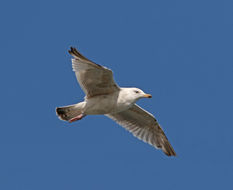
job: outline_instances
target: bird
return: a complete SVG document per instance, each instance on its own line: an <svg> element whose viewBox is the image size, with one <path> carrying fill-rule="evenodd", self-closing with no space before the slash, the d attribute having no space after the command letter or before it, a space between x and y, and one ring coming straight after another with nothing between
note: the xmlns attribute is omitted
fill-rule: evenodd
<svg viewBox="0 0 233 190"><path fill-rule="evenodd" d="M72 47L68 52L72 57L72 67L78 82L85 94L84 101L75 104L62 107L56 107L56 113L59 119L72 123L72 122L80 120L89 115L104 115L110 118L130 132L139 139L153 146L157 149L161 149L167 156L177 156L173 148L169 142L163 130L153 115L136 104L137 101L142 98L152 98L152 95L144 93L141 89L133 87L131 88L123 88L118 86L114 80L112 70L109 69L101 65L97 64L83 56L76 48Z"/></svg>

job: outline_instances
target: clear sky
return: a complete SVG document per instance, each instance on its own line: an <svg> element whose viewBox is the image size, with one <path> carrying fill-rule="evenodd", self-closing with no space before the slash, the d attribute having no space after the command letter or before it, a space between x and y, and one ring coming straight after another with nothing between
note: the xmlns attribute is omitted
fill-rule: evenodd
<svg viewBox="0 0 233 190"><path fill-rule="evenodd" d="M105 190L134 189L169 189L186 190L207 189L216 190L233 188L233 147L233 0L202 0L188 1L184 0L124 1L81 1L77 0L49 1L10 0L1 2L0 9L0 42L1 67L0 72L1 94L0 159L0 189L7 190L68 190L90 190L94 189ZM138 140L128 132L111 120L103 116L89 116L80 121L70 124L59 120L55 113L55 107L76 103L83 100L84 95L77 82L71 67L71 56L66 52L71 45L78 48L86 57L113 70L115 80L120 86L129 87L134 86L152 94L154 98L140 100L138 104L155 115L177 153L177 158L166 157L162 152Z"/></svg>

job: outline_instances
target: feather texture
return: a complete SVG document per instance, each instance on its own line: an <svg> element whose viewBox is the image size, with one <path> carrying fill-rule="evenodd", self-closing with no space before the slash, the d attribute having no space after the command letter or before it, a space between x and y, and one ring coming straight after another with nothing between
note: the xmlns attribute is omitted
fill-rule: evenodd
<svg viewBox="0 0 233 190"><path fill-rule="evenodd" d="M164 153L168 156L176 156L176 154L174 150L170 144L167 138L162 129L157 121L153 116L153 115L148 112L137 105L135 103L131 108L125 111L117 113L111 114L107 114L108 117L114 120L119 124L129 131L136 137L140 139L145 142L150 144L156 148L162 149Z"/></svg>

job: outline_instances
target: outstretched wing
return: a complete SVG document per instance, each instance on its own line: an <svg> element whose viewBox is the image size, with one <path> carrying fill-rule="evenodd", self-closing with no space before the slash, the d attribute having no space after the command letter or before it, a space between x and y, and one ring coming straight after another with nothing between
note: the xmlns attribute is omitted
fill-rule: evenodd
<svg viewBox="0 0 233 190"><path fill-rule="evenodd" d="M113 114L107 114L108 117L114 120L119 124L132 133L133 133L133 135L147 143L148 143L155 147L155 148L162 149L164 153L168 156L176 156L176 154L174 150L170 144L165 134L155 118L154 119L153 115L148 112L137 105L136 104L129 109L125 111Z"/></svg>
<svg viewBox="0 0 233 190"><path fill-rule="evenodd" d="M69 51L70 54L74 57L72 60L72 66L73 70L75 73L78 81L81 87L85 93L88 99L89 98L98 95L100 95L109 94L119 90L118 86L115 82L113 78L113 74L111 70L107 68L100 65L96 64L89 60L76 50L76 49L72 47Z"/></svg>

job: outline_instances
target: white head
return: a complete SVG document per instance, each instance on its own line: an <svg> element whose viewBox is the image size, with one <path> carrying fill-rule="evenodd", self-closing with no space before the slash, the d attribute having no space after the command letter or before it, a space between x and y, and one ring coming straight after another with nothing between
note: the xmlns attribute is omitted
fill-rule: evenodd
<svg viewBox="0 0 233 190"><path fill-rule="evenodd" d="M125 88L125 89L127 92L128 93L124 95L128 97L124 97L131 100L134 102L135 102L140 99L143 98L152 98L152 95L144 93L141 89L137 88Z"/></svg>

